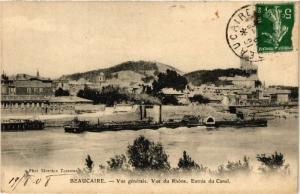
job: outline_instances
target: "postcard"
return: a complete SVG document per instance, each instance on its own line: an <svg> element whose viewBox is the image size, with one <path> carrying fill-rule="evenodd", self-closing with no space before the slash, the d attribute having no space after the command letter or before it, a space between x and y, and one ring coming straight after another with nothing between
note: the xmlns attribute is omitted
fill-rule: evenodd
<svg viewBox="0 0 300 194"><path fill-rule="evenodd" d="M299 2L250 2L194 1L188 2L154 1L146 2L136 1L118 2L102 1L24 2L0 2L1 78L1 192L6 193L239 193L288 194L297 193L299 128L298 80L299 50Z"/></svg>

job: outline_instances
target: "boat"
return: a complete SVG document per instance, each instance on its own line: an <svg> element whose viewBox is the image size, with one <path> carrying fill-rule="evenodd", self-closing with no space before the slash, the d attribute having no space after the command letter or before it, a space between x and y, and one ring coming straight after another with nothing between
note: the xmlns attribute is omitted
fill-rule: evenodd
<svg viewBox="0 0 300 194"><path fill-rule="evenodd" d="M214 122L216 123L207 125L207 127L239 127L237 128L244 127L267 127L267 120L265 119L252 119L250 120L239 120L221 121L216 121Z"/></svg>
<svg viewBox="0 0 300 194"><path fill-rule="evenodd" d="M126 130L131 130L150 129L157 129L161 127L161 125L156 123L149 123L144 121L136 122L124 122L120 123L110 122L94 124L91 124L87 121L81 121L75 120L70 124L65 126L64 128L65 132L72 133L81 133L86 131L91 132L113 131Z"/></svg>
<svg viewBox="0 0 300 194"><path fill-rule="evenodd" d="M44 129L45 125L43 121L38 120L20 119L11 119L7 120L3 120L1 123L1 131L18 131L35 130L40 130Z"/></svg>
<svg viewBox="0 0 300 194"><path fill-rule="evenodd" d="M117 122L119 123L114 122L100 123L92 125L89 125L86 129L86 131L93 132L111 131L130 130L152 129L157 129L163 126L162 125L162 124L150 122L151 121L129 121L127 122Z"/></svg>
<svg viewBox="0 0 300 194"><path fill-rule="evenodd" d="M164 127L168 128L189 127L195 127L203 125L199 120L200 119L196 119L193 117L184 117L184 119L180 121L171 121L163 122L159 123L153 122L150 120L130 121L122 122L110 122L100 123L99 120L97 124L92 124L86 121L80 121L76 119L71 123L68 125L64 126L65 132L74 133L81 133L85 131L92 132L112 131L129 130L153 129L158 129Z"/></svg>
<svg viewBox="0 0 300 194"><path fill-rule="evenodd" d="M80 133L84 132L87 128L89 124L89 122L85 121L79 121L76 117L72 122L65 126L64 127L65 132L70 133Z"/></svg>

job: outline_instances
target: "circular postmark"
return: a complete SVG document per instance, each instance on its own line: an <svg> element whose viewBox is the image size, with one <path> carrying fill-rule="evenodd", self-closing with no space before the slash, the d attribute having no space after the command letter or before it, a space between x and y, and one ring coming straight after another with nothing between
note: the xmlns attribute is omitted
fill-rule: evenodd
<svg viewBox="0 0 300 194"><path fill-rule="evenodd" d="M246 5L235 11L229 20L227 25L226 32L226 36L227 42L232 51L239 57L252 62L262 61L263 57L257 52L257 43L256 45L257 39L256 35L255 6L253 5Z"/></svg>

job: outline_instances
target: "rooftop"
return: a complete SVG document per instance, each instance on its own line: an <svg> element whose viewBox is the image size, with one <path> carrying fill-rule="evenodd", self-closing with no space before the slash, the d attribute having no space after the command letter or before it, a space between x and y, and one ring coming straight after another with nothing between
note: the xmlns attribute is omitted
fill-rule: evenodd
<svg viewBox="0 0 300 194"><path fill-rule="evenodd" d="M257 76L244 77L242 76L237 76L233 77L219 77L219 80L223 80L234 81L256 81L258 80Z"/></svg>
<svg viewBox="0 0 300 194"><path fill-rule="evenodd" d="M15 75L9 76L9 79L19 81L34 80L47 81L51 81L51 79L49 78L42 77L38 76L34 76L26 74L17 74Z"/></svg>
<svg viewBox="0 0 300 194"><path fill-rule="evenodd" d="M162 93L170 95L180 95L185 94L183 92L175 90L172 88L163 88L162 91Z"/></svg>
<svg viewBox="0 0 300 194"><path fill-rule="evenodd" d="M275 94L289 94L292 92L289 90L280 89L272 88L267 88L267 90L265 92L266 95Z"/></svg>

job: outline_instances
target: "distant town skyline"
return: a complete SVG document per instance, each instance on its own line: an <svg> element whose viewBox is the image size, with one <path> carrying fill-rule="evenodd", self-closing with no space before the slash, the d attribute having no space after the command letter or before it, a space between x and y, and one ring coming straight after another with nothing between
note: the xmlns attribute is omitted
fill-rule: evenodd
<svg viewBox="0 0 300 194"><path fill-rule="evenodd" d="M155 61L172 66L186 73L193 71L205 69L228 68L238 68L241 60L228 47L225 36L226 25L233 12L245 4L237 2L226 6L222 3L172 2L74 2L70 3L64 2L23 2L19 3L9 2L1 5L2 19L2 36L1 63L2 69L8 74L24 73L34 75L38 69L41 76L55 78L65 74L70 74L110 67L126 61L135 61L140 60ZM297 40L299 27L296 20L293 33L294 50L290 52L264 54L264 62L257 63L259 78L268 85L298 85L298 47Z"/></svg>

